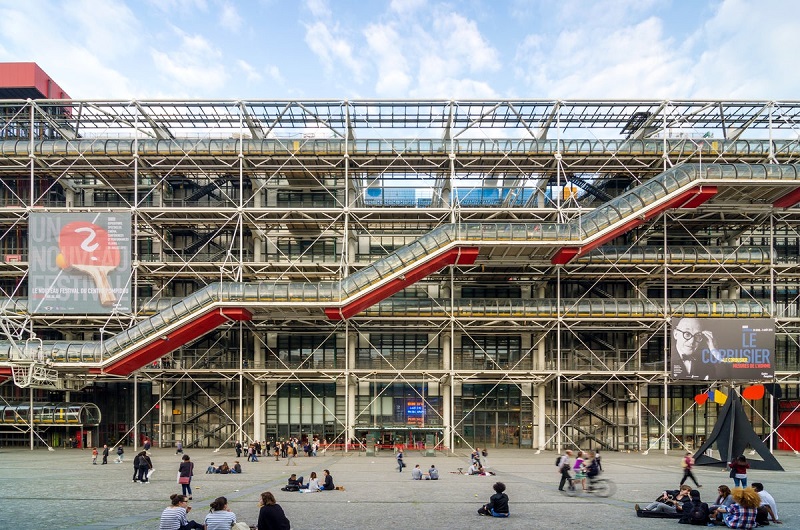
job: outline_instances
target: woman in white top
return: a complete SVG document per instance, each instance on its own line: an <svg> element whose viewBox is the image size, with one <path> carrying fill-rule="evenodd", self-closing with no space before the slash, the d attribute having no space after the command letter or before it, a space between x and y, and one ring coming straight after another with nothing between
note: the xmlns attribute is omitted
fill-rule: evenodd
<svg viewBox="0 0 800 530"><path fill-rule="evenodd" d="M219 497L210 504L211 511L206 515L205 520L206 530L230 530L233 524L237 522L235 514L229 510L226 497Z"/></svg>
<svg viewBox="0 0 800 530"><path fill-rule="evenodd" d="M316 472L312 472L310 475L309 481L306 487L300 490L301 492L306 493L310 493L317 492L321 491Z"/></svg>

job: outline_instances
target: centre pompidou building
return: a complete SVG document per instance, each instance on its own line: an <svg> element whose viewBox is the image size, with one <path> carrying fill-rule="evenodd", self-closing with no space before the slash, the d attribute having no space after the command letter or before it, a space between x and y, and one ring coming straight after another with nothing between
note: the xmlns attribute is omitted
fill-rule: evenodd
<svg viewBox="0 0 800 530"><path fill-rule="evenodd" d="M710 434L720 405L697 403L696 395L716 390L732 396L751 383L767 383L767 397L744 405L755 430L776 448L797 448L800 426L791 419L798 403L800 355L798 318L800 198L798 101L561 101L555 100L431 101L104 101L8 99L0 102L0 325L0 394L8 407L45 402L96 402L104 421L88 429L93 442L146 435L158 443L216 447L242 441L316 436L335 444L368 437L378 442L458 448L472 445L545 449L567 446L623 451L696 446ZM775 338L758 360L731 348L730 361L770 369L740 377L679 378L671 361L673 332L699 338L674 325L683 317L714 323L767 322ZM56 444L65 431L33 421L44 442ZM26 409L6 416L22 424L34 415ZM5 440L28 443L23 428Z"/></svg>

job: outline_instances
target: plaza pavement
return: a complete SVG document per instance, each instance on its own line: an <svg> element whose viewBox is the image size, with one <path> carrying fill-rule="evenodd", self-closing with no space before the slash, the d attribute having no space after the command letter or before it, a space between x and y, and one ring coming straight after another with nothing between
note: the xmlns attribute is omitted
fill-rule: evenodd
<svg viewBox="0 0 800 530"><path fill-rule="evenodd" d="M297 457L297 467L267 457L254 464L239 458L245 472L240 475L204 475L209 462L234 464L235 454L231 448L219 451L188 449L196 470L191 517L202 521L213 498L224 494L238 519L254 525L257 518L259 493L272 490L295 529L496 529L585 527L595 529L676 528L677 520L636 518L633 505L653 500L663 489L676 488L681 477L681 452L603 453L604 476L617 484L616 494L606 499L589 496L567 497L557 491L558 476L553 452L507 449L492 449L487 458L497 477L466 476L450 473L468 466L468 450L429 458L415 451L406 452L407 468L399 474L390 451L367 457L362 453L334 453L313 458ZM151 450L155 473L149 486L131 482L133 449L127 447L124 464L92 465L90 450L0 448L0 520L5 529L157 529L160 513L168 504L169 495L181 491L175 479L180 457L168 448ZM777 500L783 529L800 529L800 456L780 451L776 455L786 472L750 470L749 481L761 481ZM320 475L329 468L336 484L347 490L308 494L280 492L290 471L308 477L312 470ZM488 500L495 480L506 483L512 515L508 520L477 516L476 509ZM712 501L719 484L734 485L723 469L701 466L696 469L704 501ZM412 481L410 470L418 462L424 470L434 463L441 473L440 481Z"/></svg>

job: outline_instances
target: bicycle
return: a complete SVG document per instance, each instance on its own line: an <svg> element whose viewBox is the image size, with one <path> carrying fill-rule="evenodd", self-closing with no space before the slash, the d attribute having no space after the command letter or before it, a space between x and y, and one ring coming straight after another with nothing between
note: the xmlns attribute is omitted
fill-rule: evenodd
<svg viewBox="0 0 800 530"><path fill-rule="evenodd" d="M565 494L571 497L577 496L579 492L583 492L589 495L593 495L604 498L612 496L616 491L616 484L609 479L601 478L596 478L594 479L589 479L589 483L587 488L585 491L577 489L576 485L577 479L570 479L568 485L565 489Z"/></svg>

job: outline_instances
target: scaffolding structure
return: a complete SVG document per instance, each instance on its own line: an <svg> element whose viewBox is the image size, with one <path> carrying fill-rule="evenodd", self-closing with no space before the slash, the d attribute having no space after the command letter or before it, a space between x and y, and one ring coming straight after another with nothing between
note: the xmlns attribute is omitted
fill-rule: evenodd
<svg viewBox="0 0 800 530"><path fill-rule="evenodd" d="M669 322L672 317L761 317L776 321L775 384L784 403L797 403L800 378L800 276L797 271L800 248L800 103L765 101L134 101L0 100L0 365L1 395L20 398L17 382L38 373L52 390L98 402L95 389L136 395L117 410L103 410L103 420L121 427L105 436L145 432L157 443L217 447L237 441L316 436L338 445L383 428L395 443L418 443L414 433L439 429L445 447L493 446L627 450L697 446L713 429L717 408L699 409L693 398L698 392L731 386L729 381L676 382L669 372ZM29 216L43 212L53 216L74 212L127 214L131 217L131 310L78 315L29 310ZM779 430L775 398L749 404L748 414L760 436L773 437Z"/></svg>

